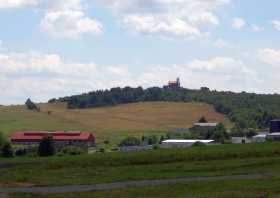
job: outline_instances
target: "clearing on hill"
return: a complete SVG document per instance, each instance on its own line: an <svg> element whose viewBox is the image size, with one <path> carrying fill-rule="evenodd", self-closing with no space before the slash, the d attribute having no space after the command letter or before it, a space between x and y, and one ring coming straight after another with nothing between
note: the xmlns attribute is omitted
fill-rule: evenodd
<svg viewBox="0 0 280 198"><path fill-rule="evenodd" d="M0 130L1 130L8 134L14 131L21 130L86 130L94 132L97 137L98 142L105 140L105 139L114 142L118 141L128 135L142 135L150 133L161 133L179 128L187 128L192 126L201 116L205 116L210 122L221 122L227 125L230 125L229 120L214 110L212 106L201 103L163 102L146 102L144 103L136 103L120 105L112 107L103 107L87 109L77 109L71 110L67 108L65 103L40 104L41 112L35 112L29 111L23 106L0 107Z"/></svg>

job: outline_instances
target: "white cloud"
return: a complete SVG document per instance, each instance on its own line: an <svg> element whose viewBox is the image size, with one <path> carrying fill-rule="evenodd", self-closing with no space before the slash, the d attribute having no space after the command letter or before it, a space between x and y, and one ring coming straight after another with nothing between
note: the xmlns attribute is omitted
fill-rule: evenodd
<svg viewBox="0 0 280 198"><path fill-rule="evenodd" d="M189 38L198 37L209 34L209 27L211 27L219 25L219 20L216 13L218 9L227 4L230 3L230 0L213 0L209 1L193 0L122 0L104 0L103 2L120 15L125 26L137 32L150 35L164 35Z"/></svg>
<svg viewBox="0 0 280 198"><path fill-rule="evenodd" d="M235 18L234 20L233 18L232 27L235 29L241 29L246 26L246 21L242 18Z"/></svg>
<svg viewBox="0 0 280 198"><path fill-rule="evenodd" d="M269 48L265 48L267 49L263 49L259 51L259 56L260 60L267 64L274 65L278 67L280 70L280 50L271 49Z"/></svg>
<svg viewBox="0 0 280 198"><path fill-rule="evenodd" d="M76 38L83 34L93 34L97 35L102 34L103 30L103 28L102 24L98 21L85 16L83 12L82 11L68 10L64 10L60 11L51 11L46 13L40 24L42 31L46 32L53 36L58 37L72 38Z"/></svg>
<svg viewBox="0 0 280 198"><path fill-rule="evenodd" d="M220 38L215 41L213 42L215 43L213 43L215 47L220 48L226 48L231 47L231 44L227 41L223 39Z"/></svg>
<svg viewBox="0 0 280 198"><path fill-rule="evenodd" d="M251 25L250 30L253 32L260 32L264 30L262 27L255 25Z"/></svg>
<svg viewBox="0 0 280 198"><path fill-rule="evenodd" d="M28 6L36 6L39 2L39 0L0 0L0 9L12 8L16 8Z"/></svg>
<svg viewBox="0 0 280 198"><path fill-rule="evenodd" d="M275 30L280 31L280 20L274 20L273 19L272 24Z"/></svg>

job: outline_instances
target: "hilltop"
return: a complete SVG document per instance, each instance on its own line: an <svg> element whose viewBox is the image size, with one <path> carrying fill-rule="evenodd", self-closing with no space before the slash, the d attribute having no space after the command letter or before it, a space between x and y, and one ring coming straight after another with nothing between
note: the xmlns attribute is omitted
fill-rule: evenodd
<svg viewBox="0 0 280 198"><path fill-rule="evenodd" d="M9 135L12 131L25 130L87 130L93 132L97 137L99 142L105 140L116 142L129 135L159 134L178 128L187 128L192 126L201 116L205 116L209 121L218 122L222 122L228 126L232 123L224 116L216 112L212 106L204 103L163 102L144 102L138 103L124 104L111 107L103 107L84 109L68 109L66 103L55 103L39 104L41 112L35 112L27 110L25 106L0 107L0 129Z"/></svg>

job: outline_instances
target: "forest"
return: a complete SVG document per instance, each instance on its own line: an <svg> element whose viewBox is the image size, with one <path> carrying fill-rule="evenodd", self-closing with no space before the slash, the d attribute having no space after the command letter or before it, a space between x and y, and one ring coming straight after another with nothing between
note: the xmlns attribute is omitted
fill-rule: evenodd
<svg viewBox="0 0 280 198"><path fill-rule="evenodd" d="M206 87L196 90L183 88L173 89L166 87L161 88L157 87L153 87L145 89L141 87L134 88L128 87L122 88L118 87L107 90L100 90L87 93L54 99L49 100L49 103L58 102L67 102L69 108L73 109L78 108L89 108L107 106L112 106L120 104L153 101L169 101L192 102L203 102L214 106L215 110L220 113L225 114L230 120L236 124L236 127L243 129L263 129L268 127L271 119L280 118L280 95L276 94L259 94L242 92L240 93L236 93L228 91L221 91L211 90Z"/></svg>

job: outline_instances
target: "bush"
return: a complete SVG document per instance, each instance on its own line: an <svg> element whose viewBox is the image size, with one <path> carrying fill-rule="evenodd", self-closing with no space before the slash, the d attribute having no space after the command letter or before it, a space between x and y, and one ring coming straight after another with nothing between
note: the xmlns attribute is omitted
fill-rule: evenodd
<svg viewBox="0 0 280 198"><path fill-rule="evenodd" d="M7 141L3 133L3 132L0 131L0 147L4 145Z"/></svg>
<svg viewBox="0 0 280 198"><path fill-rule="evenodd" d="M140 146L141 142L140 139L139 139L135 137L129 137L121 141L120 145L121 147L124 146Z"/></svg>
<svg viewBox="0 0 280 198"><path fill-rule="evenodd" d="M192 147L196 147L207 146L202 142L198 142L200 141L196 142L192 145Z"/></svg>
<svg viewBox="0 0 280 198"><path fill-rule="evenodd" d="M40 143L38 150L38 155L41 156L51 156L55 154L55 149L52 137L51 136L47 136L43 138Z"/></svg>
<svg viewBox="0 0 280 198"><path fill-rule="evenodd" d="M61 150L61 154L62 153L65 155L80 155L84 153L85 151L79 147L73 146L67 146L69 147L65 147Z"/></svg>
<svg viewBox="0 0 280 198"><path fill-rule="evenodd" d="M16 156L23 156L27 155L27 150L24 148L20 148L16 150L15 153Z"/></svg>
<svg viewBox="0 0 280 198"><path fill-rule="evenodd" d="M3 157L8 157L6 158L10 157L14 157L13 149L10 143L5 143L2 148L1 151L2 149L2 153Z"/></svg>

